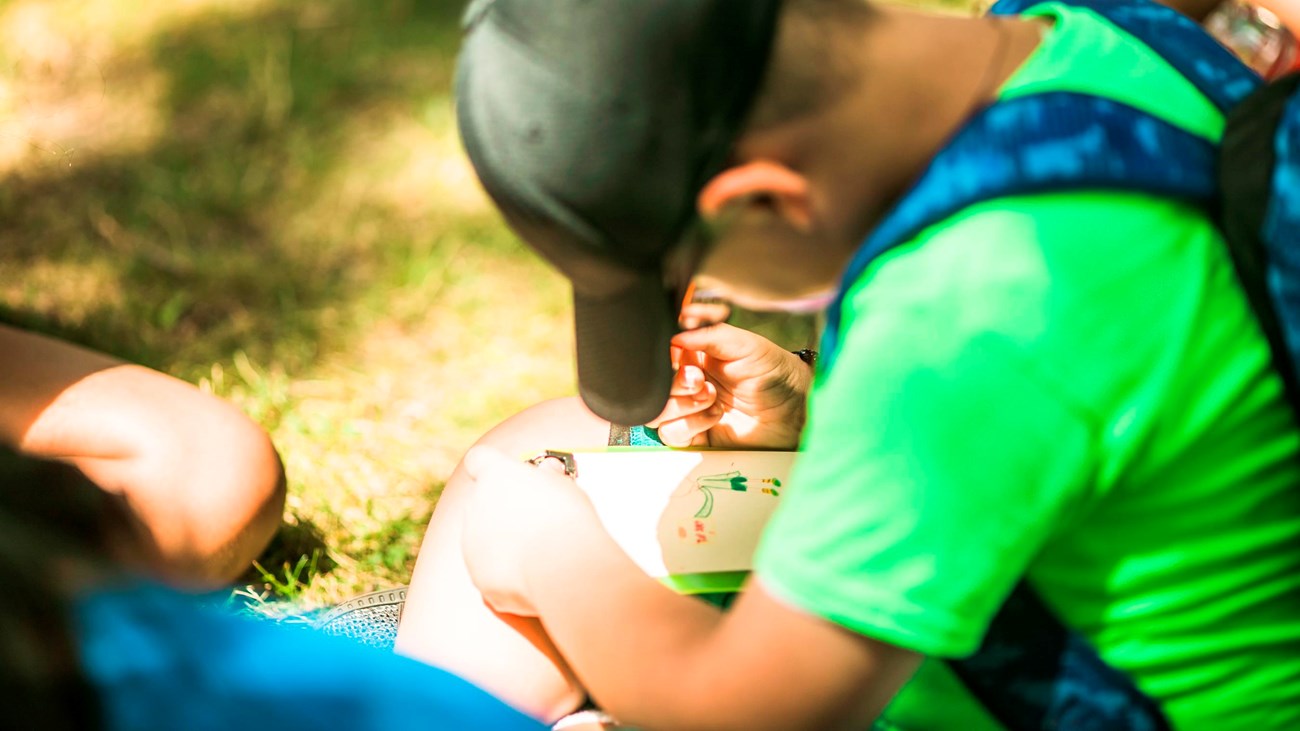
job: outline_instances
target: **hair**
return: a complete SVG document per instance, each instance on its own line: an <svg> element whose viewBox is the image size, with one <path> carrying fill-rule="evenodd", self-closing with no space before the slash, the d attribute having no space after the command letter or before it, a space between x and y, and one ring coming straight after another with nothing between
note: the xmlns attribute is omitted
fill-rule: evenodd
<svg viewBox="0 0 1300 731"><path fill-rule="evenodd" d="M0 697L23 700L7 707L5 726L62 730L100 727L98 699L81 672L77 646L71 630L70 603L81 582L108 579L115 574L113 556L120 555L125 545L135 541L135 531L120 498L95 487L79 470L64 464L30 459L0 447L0 583L6 595L0 598Z"/></svg>
<svg viewBox="0 0 1300 731"><path fill-rule="evenodd" d="M747 132L761 131L802 118L826 107L857 79L858 71L849 46L862 40L863 32L876 15L876 11L864 0L785 0L767 71L746 124Z"/></svg>

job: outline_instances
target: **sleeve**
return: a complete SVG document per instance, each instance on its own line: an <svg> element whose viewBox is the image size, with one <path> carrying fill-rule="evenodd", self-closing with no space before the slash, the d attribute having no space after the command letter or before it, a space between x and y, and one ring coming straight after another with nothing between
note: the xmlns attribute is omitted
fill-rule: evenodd
<svg viewBox="0 0 1300 731"><path fill-rule="evenodd" d="M834 369L820 376L811 400L804 449L784 499L761 541L755 569L758 581L779 600L868 636L933 656L959 657L973 653L997 609L1058 525L1082 505L1092 478L1095 420L1064 395L1045 367L1034 359L1033 345L1049 322L1048 286L1022 267L950 261L937 279L932 262L921 260L883 273L871 287L857 287L851 294L853 312Z"/></svg>

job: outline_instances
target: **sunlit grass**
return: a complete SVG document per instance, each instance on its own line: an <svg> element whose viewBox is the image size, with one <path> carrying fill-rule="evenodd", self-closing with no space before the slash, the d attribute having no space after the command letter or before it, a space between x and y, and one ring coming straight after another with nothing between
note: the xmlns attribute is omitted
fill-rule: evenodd
<svg viewBox="0 0 1300 731"><path fill-rule="evenodd" d="M251 578L251 595L317 606L369 588L405 582L438 492L458 457L480 432L530 402L573 391L566 287L496 222L456 144L448 90L459 3L293 1L145 3L86 1L0 4L0 37L8 38L0 84L0 239L0 300L6 319L90 345L177 375L237 404L272 433L291 478L286 527Z"/></svg>
<svg viewBox="0 0 1300 731"><path fill-rule="evenodd" d="M5 320L48 332L168 372L235 403L270 431L286 462L290 492L285 526L240 593L262 612L284 599L303 612L365 590L407 582L427 517L461 453L486 429L534 401L575 392L568 286L504 229L479 189L456 141L450 94L459 0L191 0L153 4L137 0L0 0L0 313ZM809 343L806 324L750 320L798 348Z"/></svg>

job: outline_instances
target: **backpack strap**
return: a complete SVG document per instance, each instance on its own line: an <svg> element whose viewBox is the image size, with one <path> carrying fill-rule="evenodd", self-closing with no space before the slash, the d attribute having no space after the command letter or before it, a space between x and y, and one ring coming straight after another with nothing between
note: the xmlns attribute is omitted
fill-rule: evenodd
<svg viewBox="0 0 1300 731"><path fill-rule="evenodd" d="M838 352L844 295L877 258L919 234L923 229L977 203L1011 195L1091 188L1151 192L1209 207L1217 192L1214 174L1215 146L1169 123L1112 100L1065 91L1021 97L992 105L977 114L939 153L911 189L886 216L847 265L836 300L829 307L819 355L822 368L832 368Z"/></svg>
<svg viewBox="0 0 1300 731"><path fill-rule="evenodd" d="M961 682L1005 728L1016 731L1170 731L1169 724L1158 704L1136 687L1131 679L1105 662L1082 634L1068 630L1025 582L1019 584L1000 609L977 652L970 657L946 662Z"/></svg>
<svg viewBox="0 0 1300 731"><path fill-rule="evenodd" d="M1239 278L1271 346L1275 366L1282 377L1287 397L1295 413L1300 416L1300 275L1300 92L1300 74L1292 74L1253 93L1229 115L1221 147L1221 161L1218 172L1222 201L1221 223Z"/></svg>
<svg viewBox="0 0 1300 731"><path fill-rule="evenodd" d="M1223 113L1231 109L1260 85L1260 78L1191 19L1168 6L1147 0L999 0L989 11L990 15L1019 15L1034 6L1050 1L1093 11L1148 46L1185 77Z"/></svg>

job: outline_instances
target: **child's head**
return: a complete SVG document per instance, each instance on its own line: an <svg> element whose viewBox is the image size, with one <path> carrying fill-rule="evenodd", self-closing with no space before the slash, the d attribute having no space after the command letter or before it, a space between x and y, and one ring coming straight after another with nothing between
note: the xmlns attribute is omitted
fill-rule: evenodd
<svg viewBox="0 0 1300 731"><path fill-rule="evenodd" d="M857 84L859 69L848 45L873 18L873 10L858 0L482 0L470 5L457 79L458 115L465 145L484 185L520 236L574 282L580 386L589 407L617 423L636 424L655 418L665 402L671 377L668 341L675 332L684 286L700 271L750 305L807 299L833 288L844 254L831 255L826 241L845 227L798 171L798 161L822 117L833 115L842 91Z"/></svg>

